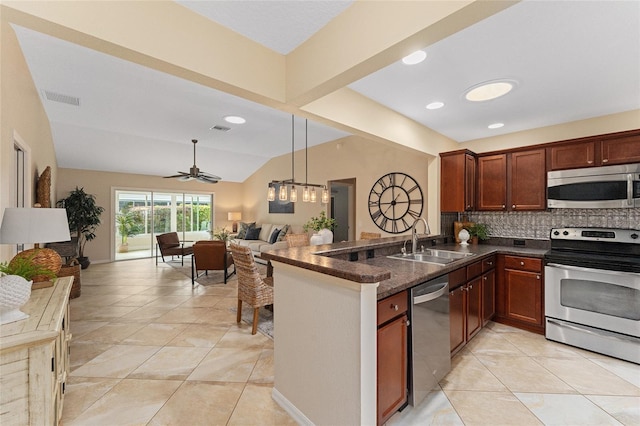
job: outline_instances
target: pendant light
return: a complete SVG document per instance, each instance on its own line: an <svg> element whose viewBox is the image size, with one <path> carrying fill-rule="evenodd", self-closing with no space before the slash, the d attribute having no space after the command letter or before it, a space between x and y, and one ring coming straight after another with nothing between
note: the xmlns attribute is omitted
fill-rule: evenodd
<svg viewBox="0 0 640 426"><path fill-rule="evenodd" d="M295 170L295 118L292 114L292 139L291 158L292 168L291 179L279 181L273 181L268 185L267 201L275 201L276 197L275 185L279 185L278 200L283 201L298 202L296 185L301 186L302 184L295 182L294 172ZM305 182L303 186L302 202L317 202L317 195L316 188L322 188L321 201L323 204L327 204L329 199L328 191L326 185L312 184L308 183L308 120L305 118Z"/></svg>

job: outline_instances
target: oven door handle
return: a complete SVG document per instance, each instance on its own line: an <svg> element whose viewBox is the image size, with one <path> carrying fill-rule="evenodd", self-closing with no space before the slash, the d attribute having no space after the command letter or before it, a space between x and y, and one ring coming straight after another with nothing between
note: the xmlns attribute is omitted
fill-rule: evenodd
<svg viewBox="0 0 640 426"><path fill-rule="evenodd" d="M634 274L631 272L619 271L615 271L599 269L588 268L562 264L554 263L549 263L545 266L561 269L572 270L577 271L588 272L592 272L606 275L621 276L627 276Z"/></svg>
<svg viewBox="0 0 640 426"><path fill-rule="evenodd" d="M553 319L553 318L546 317L546 322L561 328L565 328L600 337L605 337L610 339L619 341L624 342L632 341L633 342L637 342L640 340L637 338L632 336L622 335L617 333L613 333L607 330L599 329L595 332L591 327L586 326L582 326L578 324L572 324L565 321Z"/></svg>

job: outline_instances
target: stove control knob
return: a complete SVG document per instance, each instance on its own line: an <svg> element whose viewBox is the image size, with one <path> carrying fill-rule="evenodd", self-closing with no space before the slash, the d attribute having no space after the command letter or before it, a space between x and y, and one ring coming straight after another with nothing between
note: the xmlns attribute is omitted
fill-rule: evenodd
<svg viewBox="0 0 640 426"><path fill-rule="evenodd" d="M639 235L636 233L634 233L629 236L633 239L634 239L634 240L639 238Z"/></svg>
<svg viewBox="0 0 640 426"><path fill-rule="evenodd" d="M557 236L560 235L560 232L556 230L556 231L553 232L553 235Z"/></svg>
<svg viewBox="0 0 640 426"><path fill-rule="evenodd" d="M563 235L566 236L570 235L569 234L569 232L565 230L564 232L563 230Z"/></svg>

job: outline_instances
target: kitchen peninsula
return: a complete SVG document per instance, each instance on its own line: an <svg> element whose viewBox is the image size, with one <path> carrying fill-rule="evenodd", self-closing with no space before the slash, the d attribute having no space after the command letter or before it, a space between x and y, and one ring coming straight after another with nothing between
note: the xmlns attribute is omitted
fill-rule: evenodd
<svg viewBox="0 0 640 426"><path fill-rule="evenodd" d="M387 256L399 253L407 240L407 235L373 240L345 242L328 245L300 247L265 252L262 256L274 265L274 292L275 308L274 323L275 343L274 348L275 368L274 399L301 424L376 424L377 308L378 301L497 253L541 258L546 250L539 248L487 245L483 244L466 246L447 244L447 237L432 236L420 236L418 246L469 253L473 255L444 266L389 258Z"/></svg>

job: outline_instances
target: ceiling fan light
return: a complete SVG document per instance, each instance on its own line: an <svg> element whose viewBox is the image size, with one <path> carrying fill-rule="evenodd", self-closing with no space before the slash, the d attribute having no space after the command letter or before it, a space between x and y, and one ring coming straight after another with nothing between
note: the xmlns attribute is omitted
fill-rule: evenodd
<svg viewBox="0 0 640 426"><path fill-rule="evenodd" d="M291 188L290 194L290 198L289 198L291 202L297 202L297 190L295 186L293 185Z"/></svg>
<svg viewBox="0 0 640 426"><path fill-rule="evenodd" d="M275 201L275 188L270 184L268 188L267 199L269 201Z"/></svg>
<svg viewBox="0 0 640 426"><path fill-rule="evenodd" d="M286 184L285 186L284 184L280 186L279 193L279 200L282 201L287 201L288 197Z"/></svg>

